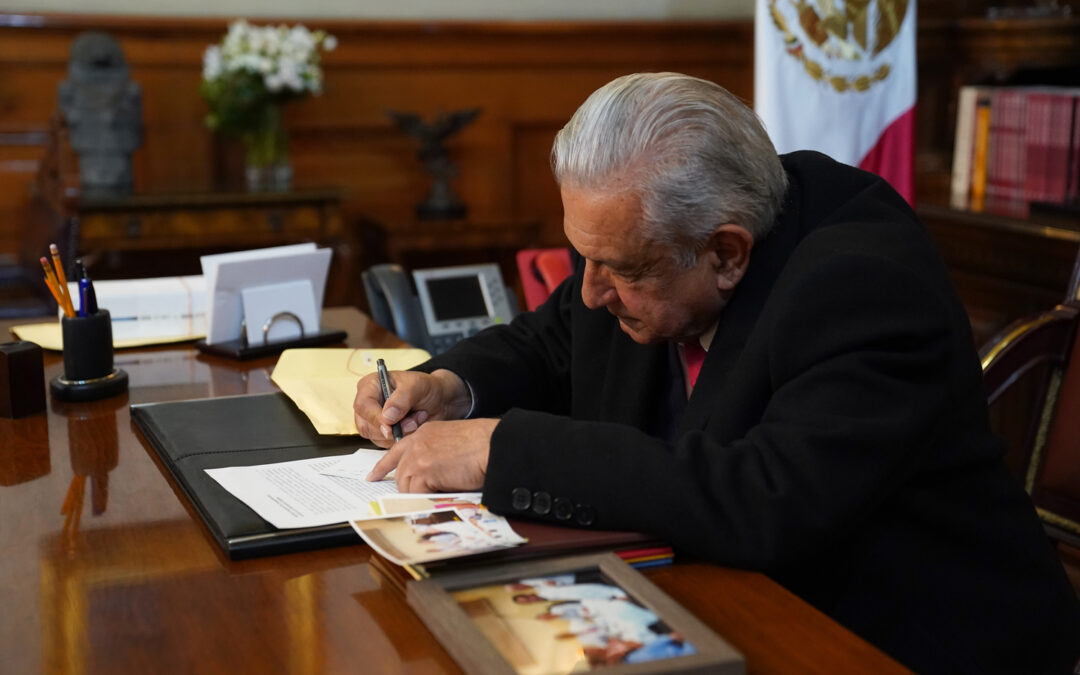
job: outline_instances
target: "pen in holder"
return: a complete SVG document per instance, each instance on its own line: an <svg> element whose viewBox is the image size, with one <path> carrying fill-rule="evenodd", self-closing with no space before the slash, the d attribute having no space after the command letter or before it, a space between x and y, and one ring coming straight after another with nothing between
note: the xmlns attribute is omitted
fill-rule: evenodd
<svg viewBox="0 0 1080 675"><path fill-rule="evenodd" d="M103 309L86 316L61 317L63 343L64 374L50 380L50 390L53 396L66 401L91 401L123 393L128 388L128 376L123 370L114 367L111 322L109 311Z"/></svg>

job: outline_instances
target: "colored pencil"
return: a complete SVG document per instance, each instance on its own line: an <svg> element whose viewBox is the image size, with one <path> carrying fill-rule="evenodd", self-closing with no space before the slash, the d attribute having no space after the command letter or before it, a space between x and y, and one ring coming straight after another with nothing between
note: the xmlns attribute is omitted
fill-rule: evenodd
<svg viewBox="0 0 1080 675"><path fill-rule="evenodd" d="M70 318L75 315L74 309L66 295L61 292L55 273L46 258L43 255L40 259L45 275L45 281L47 286L66 316Z"/></svg>
<svg viewBox="0 0 1080 675"><path fill-rule="evenodd" d="M53 242L50 246L50 252L58 285L65 300L69 316L75 316L75 311L67 283L66 274L64 270L57 245Z"/></svg>
<svg viewBox="0 0 1080 675"><path fill-rule="evenodd" d="M66 275L59 253L57 245L54 243L49 245L52 261L59 286L63 290L65 294L68 294L68 289Z"/></svg>

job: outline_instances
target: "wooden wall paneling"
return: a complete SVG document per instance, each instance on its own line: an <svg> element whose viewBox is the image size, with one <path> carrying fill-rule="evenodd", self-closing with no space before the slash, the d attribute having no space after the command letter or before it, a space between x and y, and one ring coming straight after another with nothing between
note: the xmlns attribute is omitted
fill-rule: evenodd
<svg viewBox="0 0 1080 675"><path fill-rule="evenodd" d="M540 232L536 247L568 246L562 227L562 208L559 190L550 169L550 151L555 135L561 127L561 123L552 121L544 123L539 122L515 125L512 135L512 152L514 157L512 194L516 197L512 212L519 217L531 216L540 222Z"/></svg>
<svg viewBox="0 0 1080 675"><path fill-rule="evenodd" d="M718 81L749 102L752 95L752 22L402 22L310 20L307 25L326 29L339 39L339 48L324 57L325 91L322 96L290 104L286 111L297 187L338 186L345 191L344 215L350 225L375 220L389 227L413 222L414 207L431 186L416 156L417 145L386 118L388 108L416 112L428 119L440 112L482 106L481 116L447 143L461 172L454 186L478 221L540 222L537 245L562 245L561 206L547 161L552 137L589 93L617 75L642 70L676 70ZM36 15L20 18L0 13L0 228L0 254L15 252L17 224L25 221L29 183L45 145L43 135L56 102L56 85L65 78L70 44L82 30L106 30L121 42L133 76L143 91L144 140L134 159L136 191L146 193L209 190L240 185L243 158L238 144L217 138L202 125L206 109L197 93L203 50L223 36L228 23L221 19L54 15ZM23 145L14 144L12 134L22 134Z"/></svg>

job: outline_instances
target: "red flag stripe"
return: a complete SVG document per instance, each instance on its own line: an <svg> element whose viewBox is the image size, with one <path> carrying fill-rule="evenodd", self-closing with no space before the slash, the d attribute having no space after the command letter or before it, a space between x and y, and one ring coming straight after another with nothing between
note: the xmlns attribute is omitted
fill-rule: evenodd
<svg viewBox="0 0 1080 675"><path fill-rule="evenodd" d="M877 174L887 180L897 192L907 200L910 205L915 206L914 135L915 112L914 106L903 113L887 127L879 137L876 143L858 164L860 168Z"/></svg>

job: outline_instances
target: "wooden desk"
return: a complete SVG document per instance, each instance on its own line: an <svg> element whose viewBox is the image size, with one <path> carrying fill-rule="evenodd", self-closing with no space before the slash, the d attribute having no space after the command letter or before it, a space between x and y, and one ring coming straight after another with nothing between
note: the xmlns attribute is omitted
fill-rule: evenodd
<svg viewBox="0 0 1080 675"><path fill-rule="evenodd" d="M458 673L459 669L391 585L369 561L373 553L363 544L231 563L225 559L199 520L138 436L128 416L130 403L274 391L269 378L274 358L238 363L198 353L188 344L117 352L116 361L131 377L127 395L85 405L49 401L48 412L19 420L0 419L0 661L6 673L119 673L176 672L225 673ZM682 561L648 573L652 580L746 655L750 673L905 673L897 664L760 574ZM390 347L401 343L355 310L327 310L324 324L347 330L349 346ZM75 476L88 476L78 516L66 519L60 512ZM63 368L58 354L46 354L46 378L51 378ZM8 339L10 322L0 322L0 338Z"/></svg>

